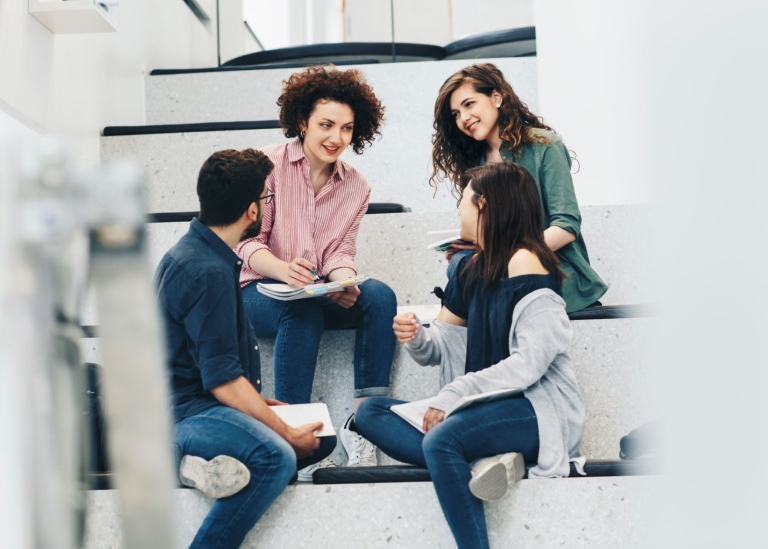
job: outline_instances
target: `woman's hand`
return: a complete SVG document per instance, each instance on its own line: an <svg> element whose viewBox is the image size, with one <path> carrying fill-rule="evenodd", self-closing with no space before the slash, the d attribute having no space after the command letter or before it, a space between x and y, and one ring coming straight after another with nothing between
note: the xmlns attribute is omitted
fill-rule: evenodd
<svg viewBox="0 0 768 549"><path fill-rule="evenodd" d="M423 424L422 429L426 434L431 429L443 421L445 417L445 411L435 409L430 407L425 414L423 420Z"/></svg>
<svg viewBox="0 0 768 549"><path fill-rule="evenodd" d="M349 286L344 289L344 291L328 293L327 296L337 304L344 308L349 308L355 304L358 297L361 293L360 287L355 286Z"/></svg>
<svg viewBox="0 0 768 549"><path fill-rule="evenodd" d="M414 313L404 313L394 317L393 330L399 342L403 344L407 343L413 339L419 327L418 322Z"/></svg>
<svg viewBox="0 0 768 549"><path fill-rule="evenodd" d="M298 257L287 263L287 270L283 280L288 284L292 286L305 286L314 282L314 277L311 271L314 267L313 264L304 258Z"/></svg>
<svg viewBox="0 0 768 549"><path fill-rule="evenodd" d="M288 403L284 402L275 399L267 398L263 398L264 402L269 406L277 406L288 405Z"/></svg>
<svg viewBox="0 0 768 549"><path fill-rule="evenodd" d="M449 245L446 251L446 260L450 261L453 256L457 251L464 250L470 250L474 252L478 250L478 246L477 243L466 244L457 242L454 242Z"/></svg>

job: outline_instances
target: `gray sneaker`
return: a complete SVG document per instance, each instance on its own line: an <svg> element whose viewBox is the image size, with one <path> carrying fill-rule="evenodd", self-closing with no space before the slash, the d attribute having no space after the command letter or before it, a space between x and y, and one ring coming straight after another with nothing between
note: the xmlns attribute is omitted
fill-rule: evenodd
<svg viewBox="0 0 768 549"><path fill-rule="evenodd" d="M218 456L209 461L199 457L186 455L182 458L179 473L182 484L197 489L209 497L216 499L228 497L235 494L247 485L250 480L250 473L247 467L237 459L224 455Z"/></svg>
<svg viewBox="0 0 768 549"><path fill-rule="evenodd" d="M297 480L301 482L313 482L313 475L315 471L322 468L333 467L337 467L337 464L329 458L325 458L319 462L304 468L298 471L298 476Z"/></svg>
<svg viewBox="0 0 768 549"><path fill-rule="evenodd" d="M356 432L351 430L349 427L355 415L351 415L345 423L344 427L340 431L340 438L349 458L346 467L365 466L377 466L376 446Z"/></svg>
<svg viewBox="0 0 768 549"><path fill-rule="evenodd" d="M476 460L472 465L472 478L469 483L470 490L474 496L482 500L491 501L497 500L504 496L509 486L515 483L525 475L525 463L522 455L514 452Z"/></svg>

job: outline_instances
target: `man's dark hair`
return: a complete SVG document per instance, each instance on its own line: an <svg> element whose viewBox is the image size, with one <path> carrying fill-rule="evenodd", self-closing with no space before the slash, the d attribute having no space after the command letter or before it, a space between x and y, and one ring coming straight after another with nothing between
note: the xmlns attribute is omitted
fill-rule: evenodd
<svg viewBox="0 0 768 549"><path fill-rule="evenodd" d="M265 185L265 180L275 165L262 152L252 149L238 150L228 149L214 153L204 162L199 173L197 189L200 205L199 221L208 226L220 227L230 225L236 222L254 201L260 206L259 201Z"/></svg>

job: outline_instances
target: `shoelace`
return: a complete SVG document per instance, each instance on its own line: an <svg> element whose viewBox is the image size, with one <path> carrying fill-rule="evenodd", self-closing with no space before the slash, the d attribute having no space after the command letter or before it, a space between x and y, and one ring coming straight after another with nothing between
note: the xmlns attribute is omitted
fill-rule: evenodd
<svg viewBox="0 0 768 549"><path fill-rule="evenodd" d="M375 460L375 445L363 437L357 434L358 440L356 441L359 449L358 455L358 459L362 462L369 462Z"/></svg>

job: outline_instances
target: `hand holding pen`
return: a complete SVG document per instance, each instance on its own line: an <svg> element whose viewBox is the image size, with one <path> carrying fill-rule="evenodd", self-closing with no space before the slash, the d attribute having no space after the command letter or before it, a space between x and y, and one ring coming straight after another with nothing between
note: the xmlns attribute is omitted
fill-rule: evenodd
<svg viewBox="0 0 768 549"><path fill-rule="evenodd" d="M314 269L315 267L311 262L301 257L297 257L287 264L287 272L284 281L291 286L305 286L313 283L319 279L319 278Z"/></svg>

